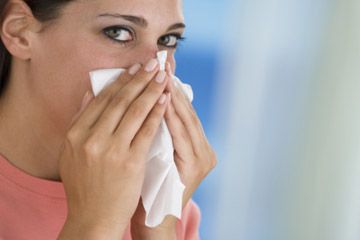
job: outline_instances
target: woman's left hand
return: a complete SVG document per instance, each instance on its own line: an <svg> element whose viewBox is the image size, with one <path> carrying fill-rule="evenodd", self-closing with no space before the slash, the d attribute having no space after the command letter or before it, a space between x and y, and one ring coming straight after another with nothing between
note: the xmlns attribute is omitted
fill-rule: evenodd
<svg viewBox="0 0 360 240"><path fill-rule="evenodd" d="M191 103L185 94L181 90L174 86L174 82L170 79L167 89L171 94L171 102L168 107L165 117L166 122L173 140L174 150L174 159L182 181L185 186L186 186L183 197L183 206L184 208L199 185L208 174L216 165L217 161L215 153L208 141L206 137L201 123ZM176 223L176 217L167 217L163 223L156 230L165 229L171 231L175 231ZM145 215L143 208L141 208L139 203L140 210L136 212L134 216ZM167 72L172 75L171 67L167 64ZM136 225L136 221L132 221L132 225ZM132 226L134 229L136 226Z"/></svg>

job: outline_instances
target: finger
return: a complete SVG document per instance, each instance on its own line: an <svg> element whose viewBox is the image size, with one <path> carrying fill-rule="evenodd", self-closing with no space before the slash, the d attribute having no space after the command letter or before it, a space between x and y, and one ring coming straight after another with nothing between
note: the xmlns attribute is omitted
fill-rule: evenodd
<svg viewBox="0 0 360 240"><path fill-rule="evenodd" d="M192 142L186 128L185 127L183 123L177 114L171 101L168 105L169 105L165 114L165 119L171 135L173 142L174 146L176 146L176 151L183 153L185 155L193 154L193 151Z"/></svg>
<svg viewBox="0 0 360 240"><path fill-rule="evenodd" d="M87 91L83 98L79 111L74 115L72 119L70 125L70 129L74 124L74 123L78 121L79 117L82 113L91 100L92 100L93 96L90 91Z"/></svg>
<svg viewBox="0 0 360 240"><path fill-rule="evenodd" d="M136 153L148 154L152 143L162 121L166 110L171 98L170 93L162 94L158 101L145 120L143 124L132 141L131 145L131 149Z"/></svg>
<svg viewBox="0 0 360 240"><path fill-rule="evenodd" d="M136 73L138 73L142 66L142 65L138 63L133 65L127 70L119 75L118 79L111 84L107 85L102 91L103 92L109 91L110 93L110 95L114 95L124 86L131 80L135 77Z"/></svg>
<svg viewBox="0 0 360 240"><path fill-rule="evenodd" d="M173 76L171 67L170 63L167 62L166 65L166 70L169 74L171 79L170 78L170 82L169 80L166 87L166 91L171 92L172 92L172 86L171 82L174 81L174 76Z"/></svg>
<svg viewBox="0 0 360 240"><path fill-rule="evenodd" d="M105 109L108 104L117 92L126 84L132 79L134 78L134 69L138 68L140 64L135 64L127 71L121 74L118 79L104 88L94 99L84 111L84 113L80 116L79 123L76 127L80 130L89 129L95 124Z"/></svg>
<svg viewBox="0 0 360 240"><path fill-rule="evenodd" d="M118 136L120 139L124 138L131 142L133 139L145 120L147 116L151 111L161 96L164 92L168 79L168 77L165 71L159 71L156 77L151 82L142 94L130 105L123 117L119 125L114 134Z"/></svg>
<svg viewBox="0 0 360 240"><path fill-rule="evenodd" d="M125 113L129 107L139 96L148 86L150 81L155 79L156 74L158 70L158 66L157 61L154 59L148 62L148 64L154 67L150 68L147 68L148 65L143 68L137 75L122 88L110 102L94 127L93 130L108 136L113 134L121 121ZM162 89L161 85L157 87ZM160 96L161 92L157 95Z"/></svg>

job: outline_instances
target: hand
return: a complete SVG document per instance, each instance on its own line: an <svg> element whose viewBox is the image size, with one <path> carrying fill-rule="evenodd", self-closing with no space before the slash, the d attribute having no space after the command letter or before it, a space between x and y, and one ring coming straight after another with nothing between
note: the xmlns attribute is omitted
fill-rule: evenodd
<svg viewBox="0 0 360 240"><path fill-rule="evenodd" d="M174 159L182 181L186 187L183 198L183 209L201 182L216 165L217 161L215 152L210 145L206 137L200 121L191 103L182 91L175 87L171 79L168 83L167 89L171 94L171 101L168 107L165 115L165 119L173 140L174 150ZM147 228L144 224L145 212L140 203L132 220L132 228L133 232L146 232L149 234L160 230L167 233L175 231L177 219L169 215L161 225L153 229ZM171 75L173 75L169 63L167 66L167 72Z"/></svg>
<svg viewBox="0 0 360 240"><path fill-rule="evenodd" d="M67 197L68 205L68 217L60 238L69 239L81 234L82 238L93 239L87 235L90 229L99 229L99 232L108 234L108 238L103 235L103 239L120 239L129 223L139 201L145 170L145 160L156 132L164 115L168 103L169 96L164 94L166 84L165 73L160 71L155 59L135 75L132 69L141 67L130 68L129 72L122 74L117 81L110 85L95 98L86 97L79 114L75 118L65 140L59 163L59 169ZM153 80L156 79L165 79L162 83Z"/></svg>
<svg viewBox="0 0 360 240"><path fill-rule="evenodd" d="M185 189L183 201L183 207L187 204L190 199L197 188L210 171L214 169L217 163L217 158L215 152L209 143L197 114L190 101L182 91L174 85L174 79L168 82L167 90L171 93L171 101L168 107L165 115L165 119L171 134L175 151L174 154L174 159L182 181L186 187ZM171 75L173 75L170 65L166 66Z"/></svg>

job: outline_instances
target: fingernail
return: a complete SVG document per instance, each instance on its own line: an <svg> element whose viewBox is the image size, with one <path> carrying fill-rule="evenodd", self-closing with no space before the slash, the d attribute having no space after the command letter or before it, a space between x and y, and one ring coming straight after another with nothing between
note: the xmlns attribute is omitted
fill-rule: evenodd
<svg viewBox="0 0 360 240"><path fill-rule="evenodd" d="M130 68L128 72L130 75L134 75L140 70L141 66L142 65L138 63L134 65Z"/></svg>
<svg viewBox="0 0 360 240"><path fill-rule="evenodd" d="M167 96L164 94L163 93L159 99L158 103L161 105L165 103L166 101Z"/></svg>
<svg viewBox="0 0 360 240"><path fill-rule="evenodd" d="M82 101L80 109L82 110L86 105L91 97L90 91L87 91L84 96L82 100Z"/></svg>
<svg viewBox="0 0 360 240"><path fill-rule="evenodd" d="M166 77L166 72L164 71L159 71L155 79L155 81L159 83L163 83Z"/></svg>
<svg viewBox="0 0 360 240"><path fill-rule="evenodd" d="M155 59L151 59L147 64L145 68L146 73L147 72L151 72L155 69L158 64L158 61Z"/></svg>
<svg viewBox="0 0 360 240"><path fill-rule="evenodd" d="M88 97L89 93L90 94L88 90L83 97L82 102L83 105L84 103Z"/></svg>

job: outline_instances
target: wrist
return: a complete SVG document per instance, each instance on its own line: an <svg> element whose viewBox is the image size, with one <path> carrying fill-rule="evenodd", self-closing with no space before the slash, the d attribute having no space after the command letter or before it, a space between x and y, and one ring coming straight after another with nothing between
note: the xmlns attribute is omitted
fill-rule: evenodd
<svg viewBox="0 0 360 240"><path fill-rule="evenodd" d="M154 228L150 228L148 227L144 224L140 224L132 222L131 225L131 234L133 239L136 240L140 239L143 240L176 240L176 228L177 218L176 218L172 216L167 216L163 222L163 223L158 226Z"/></svg>
<svg viewBox="0 0 360 240"><path fill-rule="evenodd" d="M140 227L132 226L131 229L131 235L133 240L176 240L176 229L170 229L154 228Z"/></svg>
<svg viewBox="0 0 360 240"><path fill-rule="evenodd" d="M59 236L58 240L66 239L67 240L76 239L99 240L110 240L114 239L115 240L122 239L123 236L127 227L121 224L111 224L103 222L97 221L83 221L79 219L67 219Z"/></svg>

